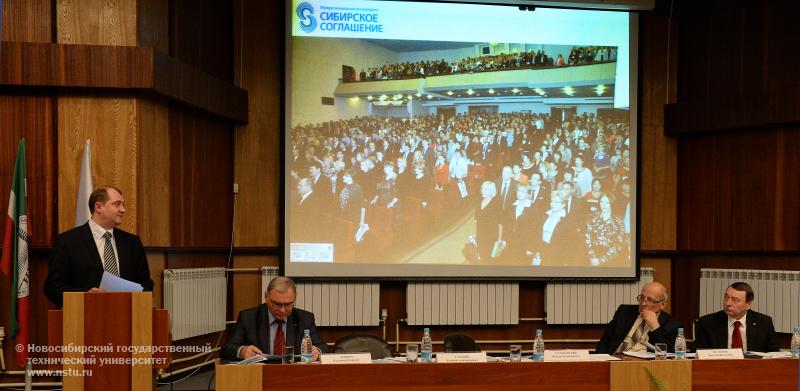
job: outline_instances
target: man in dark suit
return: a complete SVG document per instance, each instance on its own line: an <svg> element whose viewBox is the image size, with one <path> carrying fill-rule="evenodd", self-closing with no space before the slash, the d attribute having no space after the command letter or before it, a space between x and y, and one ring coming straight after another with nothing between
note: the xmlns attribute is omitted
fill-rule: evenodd
<svg viewBox="0 0 800 391"><path fill-rule="evenodd" d="M282 355L285 346L293 346L296 354L300 354L301 343L305 328L309 330L313 345L313 360L318 359L320 353L331 352L317 331L313 313L295 308L296 290L294 282L286 277L275 277L270 282L265 293L265 304L241 311L234 329L226 344L222 346L221 354L222 358L228 360L243 360L258 354L269 354Z"/></svg>
<svg viewBox="0 0 800 391"><path fill-rule="evenodd" d="M290 241L300 243L316 243L325 242L326 238L326 228L319 223L323 212L331 210L324 204L323 197L313 187L311 178L301 178L298 182L297 188L298 200L290 211L291 220L290 233Z"/></svg>
<svg viewBox="0 0 800 391"><path fill-rule="evenodd" d="M666 288L658 282L652 282L645 285L637 299L639 305L620 305L596 347L596 353L614 354L629 351L646 351L646 344L666 343L669 351L673 351L678 328L682 327L679 321L673 318L667 313L663 309L668 298Z"/></svg>
<svg viewBox="0 0 800 391"><path fill-rule="evenodd" d="M137 236L114 227L119 226L125 213L124 200L121 190L111 186L106 186L94 190L90 196L88 206L92 213L90 220L85 224L66 231L57 237L49 262L48 273L44 286L45 296L60 308L63 304L63 292L100 292L99 287L104 270L124 279L139 283L145 291L152 291L153 287L145 252L141 240Z"/></svg>
<svg viewBox="0 0 800 391"><path fill-rule="evenodd" d="M516 197L518 184L512 177L513 172L511 166L504 166L501 172L501 177L496 181L496 185L498 192L497 196L499 197L501 208L504 211L514 208L512 206L517 199Z"/></svg>
<svg viewBox="0 0 800 391"><path fill-rule="evenodd" d="M695 339L695 349L711 349L740 348L746 351L769 352L775 352L779 350L779 346L771 317L751 310L754 293L751 286L744 282L735 282L728 287L724 295L723 310L701 317L697 323Z"/></svg>

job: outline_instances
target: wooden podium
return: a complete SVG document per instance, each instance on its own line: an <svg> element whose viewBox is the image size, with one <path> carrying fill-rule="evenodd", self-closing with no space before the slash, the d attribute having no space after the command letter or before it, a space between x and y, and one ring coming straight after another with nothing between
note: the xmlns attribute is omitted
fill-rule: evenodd
<svg viewBox="0 0 800 391"><path fill-rule="evenodd" d="M54 351L48 357L64 364L49 367L54 370L63 370L63 390L154 390L154 369L168 367L170 358L169 318L166 310L152 309L152 292L132 293L90 293L68 292L63 295L63 310L48 311L48 344Z"/></svg>

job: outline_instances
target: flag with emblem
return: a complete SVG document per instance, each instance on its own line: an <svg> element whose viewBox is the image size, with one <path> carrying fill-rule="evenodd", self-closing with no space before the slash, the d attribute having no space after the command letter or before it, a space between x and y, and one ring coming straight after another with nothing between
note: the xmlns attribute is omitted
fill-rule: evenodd
<svg viewBox="0 0 800 391"><path fill-rule="evenodd" d="M29 316L29 297L28 238L29 234L26 211L25 143L23 138L19 143L18 151L12 180L8 210L5 223L5 231L2 252L2 258L0 258L0 271L9 279L10 293L10 321L9 334L15 341L16 360L19 367L24 367L28 354L28 347L30 331Z"/></svg>

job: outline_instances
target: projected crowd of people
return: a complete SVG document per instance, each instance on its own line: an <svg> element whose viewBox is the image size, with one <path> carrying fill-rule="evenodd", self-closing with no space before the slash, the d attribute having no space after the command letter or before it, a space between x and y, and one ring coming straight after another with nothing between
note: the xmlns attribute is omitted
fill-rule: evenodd
<svg viewBox="0 0 800 391"><path fill-rule="evenodd" d="M360 70L358 77L349 74L344 77L344 82L405 79L448 74L466 73L542 67L582 65L616 60L617 48L608 46L590 46L586 47L574 47L570 49L569 54L553 53L549 54L542 50L476 56L453 61L442 59L381 65Z"/></svg>
<svg viewBox="0 0 800 391"><path fill-rule="evenodd" d="M442 241L451 243L448 259L483 264L562 266L624 266L629 264L631 212L630 133L627 111L609 109L596 114L569 115L564 119L533 113L465 114L449 117L432 115L408 119L372 116L294 127L291 133L290 179L293 191L289 202L291 243L332 243L338 248L354 248L350 261L407 260ZM444 260L430 259L431 264Z"/></svg>

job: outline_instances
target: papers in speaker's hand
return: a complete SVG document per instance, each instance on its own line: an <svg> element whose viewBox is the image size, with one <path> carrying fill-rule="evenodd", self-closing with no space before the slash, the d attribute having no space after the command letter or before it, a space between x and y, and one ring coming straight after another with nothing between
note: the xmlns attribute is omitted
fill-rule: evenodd
<svg viewBox="0 0 800 391"><path fill-rule="evenodd" d="M130 281L104 271L99 288L107 292L142 292L144 288L140 284Z"/></svg>

